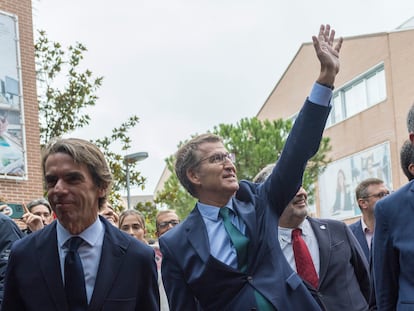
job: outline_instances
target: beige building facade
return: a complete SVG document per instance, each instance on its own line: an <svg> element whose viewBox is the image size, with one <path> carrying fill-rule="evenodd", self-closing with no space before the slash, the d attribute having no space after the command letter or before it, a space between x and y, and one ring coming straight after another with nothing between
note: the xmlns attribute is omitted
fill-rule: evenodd
<svg viewBox="0 0 414 311"><path fill-rule="evenodd" d="M33 31L32 12L32 0L7 1L0 0L0 48L2 57L0 61L0 122L7 120L8 130L0 134L0 196L8 202L26 203L43 195L42 177L40 163L39 119L37 98Z"/></svg>
<svg viewBox="0 0 414 311"><path fill-rule="evenodd" d="M406 122L407 113L414 101L414 28L403 26L394 31L345 38L340 55L341 68L336 80L333 101L333 107L323 136L330 138L331 151L328 156L332 161L319 178L316 190L316 204L314 212L319 217L351 220L359 215L359 209L356 205L354 191L359 181L368 177L378 177L384 180L391 189L397 189L408 181L400 167L400 149L403 143L408 137ZM309 93L319 71L319 64L314 54L312 43L305 43L301 47L257 115L259 119L294 119L303 103L304 99Z"/></svg>

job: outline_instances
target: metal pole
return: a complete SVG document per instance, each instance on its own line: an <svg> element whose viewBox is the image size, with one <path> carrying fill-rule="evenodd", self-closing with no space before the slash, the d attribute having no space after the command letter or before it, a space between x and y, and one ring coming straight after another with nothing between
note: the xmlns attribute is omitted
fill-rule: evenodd
<svg viewBox="0 0 414 311"><path fill-rule="evenodd" d="M126 162L126 175L127 191L127 207L128 209L132 208L130 206L130 183L129 168L129 164L130 163Z"/></svg>

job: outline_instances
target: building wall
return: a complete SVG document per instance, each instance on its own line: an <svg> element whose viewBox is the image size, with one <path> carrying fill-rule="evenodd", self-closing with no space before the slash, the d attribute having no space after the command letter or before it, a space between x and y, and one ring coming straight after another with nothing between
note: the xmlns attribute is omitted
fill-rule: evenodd
<svg viewBox="0 0 414 311"><path fill-rule="evenodd" d="M7 13L18 15L18 22L20 45L20 56L21 66L24 109L24 114L27 160L27 180L0 179L0 196L2 196L10 202L27 202L35 198L41 197L43 193L41 168L40 165L40 150L39 127L38 106L37 101L35 68L32 11L32 5L31 0L20 0L16 1L6 0L0 0L0 10Z"/></svg>
<svg viewBox="0 0 414 311"><path fill-rule="evenodd" d="M399 156L400 149L403 143L408 137L406 126L406 116L409 108L414 101L414 29L345 38L340 55L341 65L340 71L335 82L335 87L340 88L350 81L379 64L384 63L387 93L387 99L349 118L326 129L323 136L329 137L332 150L328 156L333 161L349 156L384 142L389 142L390 147L391 165L393 186L395 190L408 181L400 169ZM319 63L315 55L314 49L311 43L305 43L301 47L284 74L257 115L258 119L265 119L290 118L298 112L303 103L319 73ZM354 189L352 189L352 199L354 199ZM319 205L318 196L315 203Z"/></svg>

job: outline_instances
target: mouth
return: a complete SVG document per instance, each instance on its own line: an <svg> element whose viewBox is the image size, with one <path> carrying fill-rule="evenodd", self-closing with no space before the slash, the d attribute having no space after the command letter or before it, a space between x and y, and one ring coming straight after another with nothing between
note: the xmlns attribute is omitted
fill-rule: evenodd
<svg viewBox="0 0 414 311"><path fill-rule="evenodd" d="M224 177L222 178L227 179L237 179L237 177L235 173L228 173L222 176Z"/></svg>
<svg viewBox="0 0 414 311"><path fill-rule="evenodd" d="M302 206L306 207L306 201L302 199L298 200L296 200L292 203L297 206Z"/></svg>

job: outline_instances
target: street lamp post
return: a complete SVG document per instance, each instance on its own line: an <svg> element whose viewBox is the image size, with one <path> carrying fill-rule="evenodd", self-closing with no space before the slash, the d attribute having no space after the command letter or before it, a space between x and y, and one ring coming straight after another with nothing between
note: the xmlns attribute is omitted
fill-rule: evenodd
<svg viewBox="0 0 414 311"><path fill-rule="evenodd" d="M134 163L138 161L142 161L148 157L148 153L146 152L136 152L138 153L129 154L124 156L124 162L126 166L126 173L127 193L127 208L130 209L130 182L129 165Z"/></svg>

